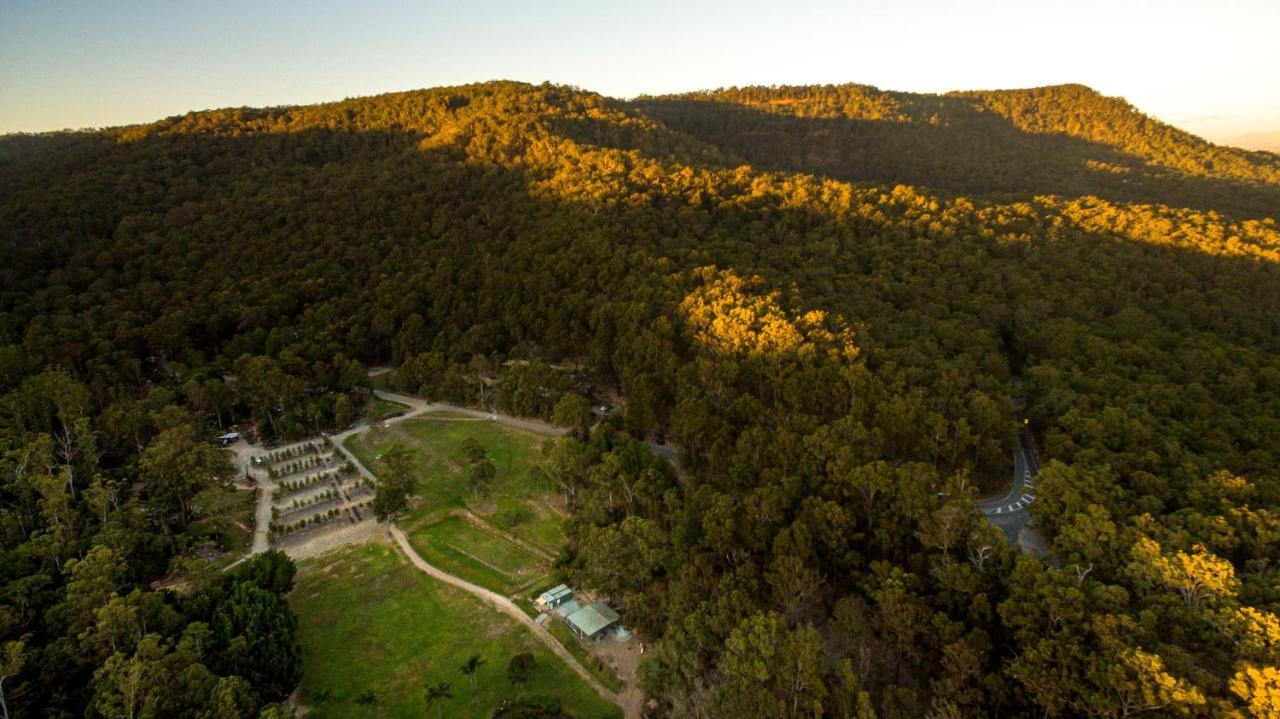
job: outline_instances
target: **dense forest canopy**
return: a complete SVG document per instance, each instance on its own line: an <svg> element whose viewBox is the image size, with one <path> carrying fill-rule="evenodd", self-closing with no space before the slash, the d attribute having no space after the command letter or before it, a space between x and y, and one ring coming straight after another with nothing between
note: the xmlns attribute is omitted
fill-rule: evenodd
<svg viewBox="0 0 1280 719"><path fill-rule="evenodd" d="M1257 218L1274 217L1280 202L1280 156L1216 145L1144 115L1122 99L1106 97L1078 84L1021 90L965 92L934 95L889 92L859 85L810 87L752 87L640 99L639 106L674 129L685 131L767 169L818 173L840 179L912 184L959 193L1039 193L1069 196L1095 195L1114 200L1187 206Z"/></svg>
<svg viewBox="0 0 1280 719"><path fill-rule="evenodd" d="M933 96L886 92L863 86L750 88L623 102L568 87L497 82L287 108L214 110L108 131L0 138L0 447L3 451L0 602L5 697L28 714L113 713L128 667L176 661L205 668L195 695L255 708L281 697L282 681L230 650L237 628L218 623L222 604L243 601L273 612L280 588L205 579L211 589L187 594L149 591L149 582L186 565L193 544L191 494L220 474L195 437L233 417L253 419L270 436L296 436L337 425L365 382L360 363L398 363L406 390L478 402L473 374L512 359L582 362L598 388L624 398L624 417L556 446L551 469L574 500L565 574L621 604L624 621L656 646L641 665L647 692L668 716L1270 716L1280 682L1280 284L1280 157L1213 146L1079 86ZM972 498L1007 482L1021 391L1044 463L1034 515L1052 550L1044 557L1018 555L973 507ZM636 440L667 437L681 447L681 478ZM125 632L120 603L169 618ZM200 655L187 637L210 628L224 638ZM550 401L529 401L522 411L545 414Z"/></svg>

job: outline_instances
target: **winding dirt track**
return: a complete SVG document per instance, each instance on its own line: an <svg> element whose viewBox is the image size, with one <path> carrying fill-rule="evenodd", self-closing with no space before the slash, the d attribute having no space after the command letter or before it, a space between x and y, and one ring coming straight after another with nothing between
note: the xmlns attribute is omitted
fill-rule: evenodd
<svg viewBox="0 0 1280 719"><path fill-rule="evenodd" d="M509 599L437 568L423 560L413 548L403 530L393 525L388 525L388 531L393 541L414 567L430 576L471 594L526 626L536 638L586 681L600 696L623 709L627 717L639 717L639 706L628 706L619 695L610 690L585 668L547 630L532 619Z"/></svg>

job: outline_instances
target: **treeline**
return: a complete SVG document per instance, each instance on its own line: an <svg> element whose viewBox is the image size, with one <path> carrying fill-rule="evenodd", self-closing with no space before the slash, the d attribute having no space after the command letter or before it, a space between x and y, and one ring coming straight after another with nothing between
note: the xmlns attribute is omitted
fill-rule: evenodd
<svg viewBox="0 0 1280 719"><path fill-rule="evenodd" d="M571 388L549 364L582 357L590 384L623 397L623 416L557 447L552 469L575 510L565 571L625 604L624 621L656 646L641 665L647 691L669 716L1122 716L1144 711L1208 716L1263 713L1276 679L1276 516L1280 402L1280 242L1266 180L1231 172L1180 173L1157 193L1181 207L1034 196L1056 168L1077 167L1098 148L1021 132L1011 155L954 157L955 137L911 128L871 160L905 178L958 192L1017 192L1017 198L935 192L750 168L809 171L827 160L822 138L745 132L723 121L734 103L687 98L626 104L563 87L492 83L293 108L211 111L97 134L0 141L0 238L5 244L0 309L4 389L19 387L57 363L90 389L89 420L182 383L167 368L235 375L244 411L281 434L326 424L326 399L360 386L354 362L400 364L401 389L546 417ZM1046 468L1035 513L1054 550L1050 559L1019 557L972 507L971 497L1006 483L1017 425L1015 378L1021 378ZM958 118L918 123L919 102L859 87L791 93L840 120L847 111L896 128L957 126ZM964 135L994 146L1011 137L966 98L941 99L967 106ZM669 438L681 447L682 476L656 459L640 439ZM1151 200L1154 183L1110 195L1085 182L1064 193ZM783 103L749 116L810 122ZM18 527L5 540L15 553L29 541ZM20 564L9 585L36 571Z"/></svg>

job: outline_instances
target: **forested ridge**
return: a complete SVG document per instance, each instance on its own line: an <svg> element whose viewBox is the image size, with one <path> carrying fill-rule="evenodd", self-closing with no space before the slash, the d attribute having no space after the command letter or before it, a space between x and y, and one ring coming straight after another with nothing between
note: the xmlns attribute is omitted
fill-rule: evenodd
<svg viewBox="0 0 1280 719"><path fill-rule="evenodd" d="M188 570L200 533L190 495L226 473L198 439L232 418L253 419L267 435L290 437L342 425L365 383L360 363L397 363L402 389L478 404L477 376L511 359L581 362L594 388L623 397L623 416L558 445L548 462L574 509L564 574L620 603L624 622L652 644L640 671L660 716L1274 716L1280 692L1280 251L1280 158L1213 146L1079 86L927 96L857 86L741 89L623 102L568 87L497 82L300 107L206 111L123 129L0 138L0 441L3 445L0 690L21 716L117 715L132 700L138 716L196 715L215 694L231 717L279 699L285 678L253 674L258 658L231 650L238 628L218 623L218 602L242 601L275 612L271 582L203 577L207 591L151 591L151 581ZM1017 554L971 503L1008 480L1015 428L1018 378L1044 464L1033 514L1052 550L1045 558ZM499 381L567 392L538 361ZM682 480L638 440L663 436L681 447ZM177 704L161 663L204 668ZM499 402L545 415L553 398L511 390ZM218 642L191 639L211 625Z"/></svg>
<svg viewBox="0 0 1280 719"><path fill-rule="evenodd" d="M866 85L808 87L752 87L640 99L639 106L675 128L709 141L763 168L818 173L841 179L925 185L933 189L962 193L1037 193L1073 196L1095 195L1112 200L1187 206L1257 218L1273 217L1280 202L1280 155L1219 146L1144 115L1120 98L1105 97L1082 85L1064 85L1023 90L959 92L937 95L888 92Z"/></svg>

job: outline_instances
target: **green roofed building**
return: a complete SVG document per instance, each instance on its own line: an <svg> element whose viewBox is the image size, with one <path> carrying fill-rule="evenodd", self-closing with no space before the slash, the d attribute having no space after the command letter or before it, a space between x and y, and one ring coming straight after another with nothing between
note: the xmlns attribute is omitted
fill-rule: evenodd
<svg viewBox="0 0 1280 719"><path fill-rule="evenodd" d="M566 620L575 633L582 637L589 639L599 638L617 624L620 616L604 602L594 602L567 616Z"/></svg>
<svg viewBox="0 0 1280 719"><path fill-rule="evenodd" d="M547 611L560 606L566 602L573 599L572 589L563 583L542 593L535 602L536 606L542 611Z"/></svg>

